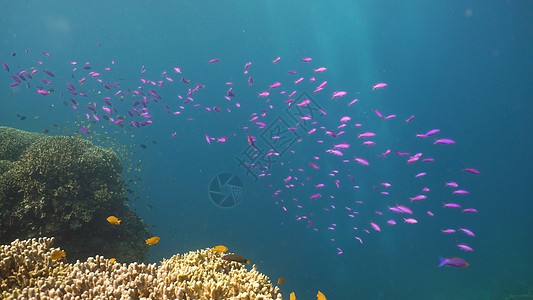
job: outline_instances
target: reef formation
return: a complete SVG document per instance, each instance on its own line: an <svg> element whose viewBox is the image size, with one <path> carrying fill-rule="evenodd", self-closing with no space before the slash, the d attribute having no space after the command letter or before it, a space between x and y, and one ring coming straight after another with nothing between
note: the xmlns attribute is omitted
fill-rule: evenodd
<svg viewBox="0 0 533 300"><path fill-rule="evenodd" d="M54 236L69 254L68 259L77 259L84 260L97 254L109 257L119 257L125 262L144 261L148 249L143 240L151 236L147 224L127 205L122 176L122 164L116 153L81 138L69 136L49 136L0 126L0 243L5 244L17 239L25 239L44 236ZM122 221L122 226L114 226L105 220L110 215L119 216Z"/></svg>
<svg viewBox="0 0 533 300"><path fill-rule="evenodd" d="M16 240L7 245L0 246L0 298L5 299L166 299L264 299L282 299L279 288L273 285L267 276L257 271L255 265L249 270L241 263L220 259L225 254L208 249L192 251L183 255L177 254L167 260L163 260L159 265L153 264L124 263L114 262L101 256L91 257L83 262L78 261L73 264L66 263L64 259L52 260L50 255L59 248L52 248L53 238L42 237L38 239Z"/></svg>

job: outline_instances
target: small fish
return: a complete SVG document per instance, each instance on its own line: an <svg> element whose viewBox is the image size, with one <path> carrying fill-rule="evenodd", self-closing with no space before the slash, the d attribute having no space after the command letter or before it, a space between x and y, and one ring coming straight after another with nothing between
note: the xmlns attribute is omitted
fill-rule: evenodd
<svg viewBox="0 0 533 300"><path fill-rule="evenodd" d="M377 231L381 231L381 228L375 223L374 222L370 222L371 227L375 230Z"/></svg>
<svg viewBox="0 0 533 300"><path fill-rule="evenodd" d="M474 251L472 247L466 244L462 243L455 245L462 250L471 252Z"/></svg>
<svg viewBox="0 0 533 300"><path fill-rule="evenodd" d="M218 62L220 60L217 58L213 58L209 60L208 63L210 63L210 64Z"/></svg>
<svg viewBox="0 0 533 300"><path fill-rule="evenodd" d="M440 267L445 265L457 268L466 267L470 266L469 265L469 263L464 260L465 259L455 257L447 258L445 258L439 257L440 261L440 263L438 266Z"/></svg>
<svg viewBox="0 0 533 300"><path fill-rule="evenodd" d="M56 260L67 257L66 256L66 252L63 250L55 250L51 252L50 257L52 260Z"/></svg>
<svg viewBox="0 0 533 300"><path fill-rule="evenodd" d="M383 83L379 83L375 84L372 88L372 92L373 91L377 89L381 89L384 88L389 84Z"/></svg>
<svg viewBox="0 0 533 300"><path fill-rule="evenodd" d="M255 145L254 138L248 134L247 135L247 140L250 146L254 147L255 149Z"/></svg>
<svg viewBox="0 0 533 300"><path fill-rule="evenodd" d="M369 162L366 160L362 158L358 157L354 157L354 160L358 163L365 166L369 166Z"/></svg>
<svg viewBox="0 0 533 300"><path fill-rule="evenodd" d="M108 222L114 225L120 225L121 221L121 220L114 216L109 216L107 219Z"/></svg>
<svg viewBox="0 0 533 300"><path fill-rule="evenodd" d="M438 144L451 145L457 143L452 139L446 138L442 138L440 139L436 139L433 144Z"/></svg>
<svg viewBox="0 0 533 300"><path fill-rule="evenodd" d="M160 237L154 236L149 238L145 240L146 244L152 246L150 245L154 245L156 244L160 241Z"/></svg>
<svg viewBox="0 0 533 300"><path fill-rule="evenodd" d="M474 168L465 167L464 169L463 167L463 171L464 171L474 174L479 175L480 173L480 171Z"/></svg>
<svg viewBox="0 0 533 300"><path fill-rule="evenodd" d="M297 299L294 292L291 292L290 295L290 300L297 300Z"/></svg>
<svg viewBox="0 0 533 300"><path fill-rule="evenodd" d="M326 296L320 291L318 291L317 296L317 300L327 300Z"/></svg>
<svg viewBox="0 0 533 300"><path fill-rule="evenodd" d="M331 99L338 98L345 96L348 93L345 91L336 91L332 93Z"/></svg>
<svg viewBox="0 0 533 300"><path fill-rule="evenodd" d="M277 281L277 284L280 285L284 283L285 281L286 280L282 277L279 277Z"/></svg>
<svg viewBox="0 0 533 300"><path fill-rule="evenodd" d="M212 250L216 252L220 252L223 253L227 251L228 249L229 248L223 245L218 245L212 248Z"/></svg>
<svg viewBox="0 0 533 300"><path fill-rule="evenodd" d="M37 91L38 94L45 95L49 95L50 93L50 91L38 88Z"/></svg>
<svg viewBox="0 0 533 300"><path fill-rule="evenodd" d="M111 263L115 263L116 262L116 258L110 258L109 261Z"/></svg>
<svg viewBox="0 0 533 300"><path fill-rule="evenodd" d="M250 261L243 257L243 256L236 254L225 254L221 259L228 261L234 261L236 262L250 264Z"/></svg>

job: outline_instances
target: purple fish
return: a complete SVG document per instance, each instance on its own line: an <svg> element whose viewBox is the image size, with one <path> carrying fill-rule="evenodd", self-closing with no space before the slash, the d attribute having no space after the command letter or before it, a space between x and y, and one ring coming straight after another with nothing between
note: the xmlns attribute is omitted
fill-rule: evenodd
<svg viewBox="0 0 533 300"><path fill-rule="evenodd" d="M386 87L388 85L385 83L379 83L375 84L372 88L372 92L373 91L377 89L381 89Z"/></svg>
<svg viewBox="0 0 533 300"><path fill-rule="evenodd" d="M452 208L461 208L461 205L457 203L443 203L443 207Z"/></svg>
<svg viewBox="0 0 533 300"><path fill-rule="evenodd" d="M10 69L9 68L7 64L3 62L1 62L2 65L5 70L9 72Z"/></svg>
<svg viewBox="0 0 533 300"><path fill-rule="evenodd" d="M469 193L469 191L460 189L458 190L453 191L453 194L466 195L470 194Z"/></svg>
<svg viewBox="0 0 533 300"><path fill-rule="evenodd" d="M440 261L440 263L438 266L440 267L445 265L457 268L466 267L470 266L469 265L469 263L464 260L465 259L455 257L447 258L445 258L439 257Z"/></svg>
<svg viewBox="0 0 533 300"><path fill-rule="evenodd" d="M462 171L464 171L474 174L479 175L480 173L480 171L476 170L478 169L466 167L462 169L464 170Z"/></svg>
<svg viewBox="0 0 533 300"><path fill-rule="evenodd" d="M51 77L55 77L55 75L50 71L46 69L42 69L44 70L42 71Z"/></svg>
<svg viewBox="0 0 533 300"><path fill-rule="evenodd" d="M444 138L440 138L442 139L438 139L432 144L440 144L449 145L457 143L452 139Z"/></svg>
<svg viewBox="0 0 533 300"><path fill-rule="evenodd" d="M461 249L462 250L471 252L474 251L472 247L466 244L462 243L458 244L457 243L457 247Z"/></svg>

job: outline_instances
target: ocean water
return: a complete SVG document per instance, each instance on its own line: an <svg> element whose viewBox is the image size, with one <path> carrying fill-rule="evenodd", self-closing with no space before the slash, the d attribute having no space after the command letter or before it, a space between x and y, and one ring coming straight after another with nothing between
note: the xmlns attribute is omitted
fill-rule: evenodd
<svg viewBox="0 0 533 300"><path fill-rule="evenodd" d="M149 259L152 263L179 253L221 244L246 257L274 281L283 276L287 281L280 287L285 299L293 291L299 299L314 299L319 289L330 299L502 299L511 294L524 294L533 288L533 226L531 193L533 89L533 4L529 1L235 1L92 1L88 3L59 1L2 1L0 13L0 58L11 70L0 69L0 125L31 131L79 135L96 143L122 151L131 205L162 241L150 248ZM25 82L13 88L10 73L38 69L29 89ZM466 268L438 267L440 257L462 257L471 264ZM443 208L443 202L476 208L479 212L471 215L456 208ZM470 195L452 195L453 189L444 184L456 180ZM351 144L342 157L326 151L341 143ZM414 210L412 215L394 213L388 208L403 204ZM460 232L447 235L440 230L466 228L475 232L475 238ZM146 117L135 115L143 106L142 97L133 91L146 94ZM421 138L414 135L440 128L438 135ZM67 81L88 97L68 93ZM434 144L437 138L452 138L454 145ZM425 193L428 199L410 204L410 197ZM357 138L361 132L375 132L374 139ZM409 164L405 161L417 153L422 153L420 160ZM466 243L475 251L460 250L455 244ZM354 155L370 162L367 167L354 161ZM464 167L477 168L480 176L463 171ZM348 92L344 97L332 97L335 90ZM187 102L187 92L202 84ZM38 87L51 91L48 96L37 93ZM372 90L376 83L388 83L385 88ZM404 218L416 218L418 224L405 223ZM314 91L323 81L328 81L322 91ZM343 115L352 118L340 128ZM373 146L361 144L367 139L376 142ZM324 133L327 129L336 133L336 138ZM101 106L114 108L109 115ZM268 88L277 81L281 87ZM107 113L114 121L102 119ZM313 71L326 66L326 72ZM92 70L82 69L88 62ZM268 90L269 97L258 96ZM51 80L50 86L39 80Z"/></svg>

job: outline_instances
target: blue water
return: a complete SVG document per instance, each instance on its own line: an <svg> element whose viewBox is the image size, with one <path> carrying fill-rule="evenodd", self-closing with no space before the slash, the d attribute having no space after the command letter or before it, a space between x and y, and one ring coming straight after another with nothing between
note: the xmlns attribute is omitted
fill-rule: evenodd
<svg viewBox="0 0 533 300"><path fill-rule="evenodd" d="M280 287L285 298L293 290L299 299L314 299L318 289L330 299L498 299L533 288L533 223L530 185L533 105L533 5L528 1L300 1L170 1L134 3L127 1L92 1L90 5L60 1L4 1L0 14L0 58L15 72L32 67L54 71L53 94L44 97L36 93L37 81L29 90L23 85L10 89L10 74L0 69L0 125L40 132L47 127L54 134L77 134L79 126L89 127L91 134L80 134L98 144L122 150L127 177L136 179L129 187L136 192L130 203L162 240L149 251L150 262L188 251L223 244L246 257L273 280L283 275L287 282ZM352 116L342 140L352 143L347 160L355 154L372 161L368 168L324 152L338 142L319 131L310 137L302 127L294 131L302 140L290 146L257 180L235 160L249 147L243 126L249 126L248 134L257 138L257 148L269 151L261 136L265 131L248 121L252 113L268 112L261 120L271 126L278 117L295 126L280 90L308 93L328 114L317 118L319 125L337 131L340 116ZM84 105L120 90L131 92L141 86L156 89L163 99L149 104L153 123L136 129L127 117L122 128L105 121L86 121ZM223 171L237 175L244 183L244 196L236 206L222 209L211 202L208 191L211 179ZM404 224L402 217L387 211L386 205L405 204L425 186L431 187L427 201L413 214L419 224ZM414 153L421 152L437 161L407 165L405 159L394 154L382 159L375 157L387 148ZM87 61L103 80L121 83L110 93L92 77L80 86L81 70L73 71L75 60L79 70ZM435 128L442 129L438 136L456 139L456 145L432 145L432 139L416 139L414 135ZM461 256L471 264L467 269L438 268L438 256ZM87 98L77 96L78 110L71 109L65 81L90 94ZM480 213L467 216L440 204L453 201L478 209ZM198 82L207 86L193 95L197 108L178 99ZM471 194L462 198L452 195L443 182L455 180ZM376 132L375 147L361 146L356 134L366 130ZM458 233L446 236L439 229L462 226L476 231L474 238ZM159 88L142 84L139 79L164 80L163 71L175 80ZM270 103L256 95L278 80L283 87L271 92ZM136 99L126 96L123 102L112 101L123 116ZM308 200L316 190L311 185L323 182L326 186L317 201ZM248 87L243 67L246 62L253 62L249 69L255 85ZM389 121L378 118L372 109L399 116ZM463 241L475 248L473 253L461 251L454 245ZM235 99L225 100L228 82L234 82ZM299 178L289 190L282 181L290 174ZM206 143L205 137L229 137L226 143ZM334 90L347 90L348 95L340 99L330 99ZM392 183L389 197L380 194L384 181ZM460 171L464 166L480 169L479 176ZM329 81L324 91L314 94L313 89L322 81ZM163 102L174 112L185 106L180 115L165 114ZM372 84L387 82L387 88L372 92ZM307 229L307 219L296 221L297 215L312 218L314 225ZM360 212L355 218L348 217L345 206ZM373 231L368 222L380 223L382 232ZM329 68L324 74L312 73L320 65ZM309 168L309 160L321 165L320 171ZM399 223L393 227L384 223L391 217ZM291 83L300 77L306 77L299 87ZM192 81L188 86L180 82L181 75ZM302 56L314 58L311 63L300 62ZM415 179L414 174L425 171L429 175ZM360 101L348 108L347 103L356 97ZM415 119L408 124L404 120L414 113ZM204 109L220 106L220 113ZM271 197L278 188L284 191L277 197ZM429 209L435 212L433 219L424 212ZM172 68L181 67L183 74L176 74ZM340 190L334 185L335 178L340 180ZM215 56L219 63L206 63ZM271 62L280 55L278 65ZM296 69L297 76L286 73ZM354 237L363 238L362 246Z"/></svg>

